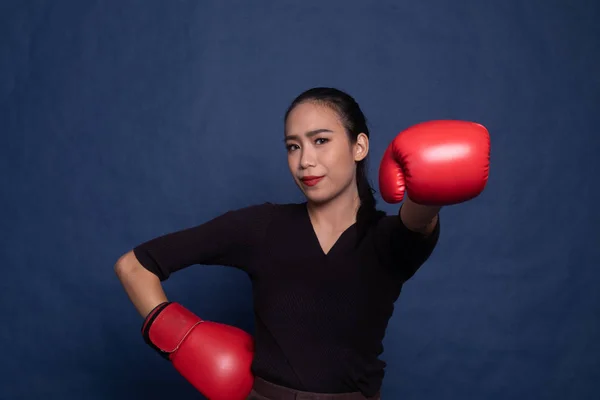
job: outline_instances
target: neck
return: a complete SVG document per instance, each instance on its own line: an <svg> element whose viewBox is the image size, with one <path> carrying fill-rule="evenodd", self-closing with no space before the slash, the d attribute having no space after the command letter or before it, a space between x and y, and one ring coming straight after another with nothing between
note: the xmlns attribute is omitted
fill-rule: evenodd
<svg viewBox="0 0 600 400"><path fill-rule="evenodd" d="M325 229L333 231L343 231L356 222L357 211L360 205L360 199L355 185L351 185L352 190L348 190L343 192L334 198L324 203L317 204L309 202L307 204L308 212L313 224Z"/></svg>

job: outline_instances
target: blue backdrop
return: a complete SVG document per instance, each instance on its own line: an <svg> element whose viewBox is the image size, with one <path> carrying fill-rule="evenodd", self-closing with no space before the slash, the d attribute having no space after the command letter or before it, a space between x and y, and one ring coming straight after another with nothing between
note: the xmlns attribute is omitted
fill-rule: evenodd
<svg viewBox="0 0 600 400"><path fill-rule="evenodd" d="M197 392L141 340L141 321L112 271L117 258L137 244L161 234L198 224L227 210L266 201L285 202L302 200L288 173L282 138L282 116L292 98L308 87L326 85L348 90L362 105L372 128L370 179L376 184L378 163L386 146L399 131L419 121L444 118L475 120L489 127L492 139L491 174L486 192L473 202L443 209L444 228L438 249L416 276L406 285L388 330L383 358L388 362L383 399L595 399L600 388L600 260L599 213L593 202L598 199L600 79L600 5L595 0L479 1L199 1L43 1L5 0L0 3L0 112L2 191L0 338L2 345L0 399L131 399L198 398ZM253 330L250 283L243 273L229 268L194 266L165 282L166 293L203 317ZM398 207L380 202L380 207L392 213Z"/></svg>

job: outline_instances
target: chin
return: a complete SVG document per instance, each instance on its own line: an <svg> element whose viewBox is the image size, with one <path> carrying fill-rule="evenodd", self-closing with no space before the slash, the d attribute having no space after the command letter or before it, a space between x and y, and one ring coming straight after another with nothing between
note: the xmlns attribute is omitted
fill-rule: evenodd
<svg viewBox="0 0 600 400"><path fill-rule="evenodd" d="M304 192L306 199L310 202L314 204L322 204L326 203L332 199L331 195L327 193L318 193Z"/></svg>

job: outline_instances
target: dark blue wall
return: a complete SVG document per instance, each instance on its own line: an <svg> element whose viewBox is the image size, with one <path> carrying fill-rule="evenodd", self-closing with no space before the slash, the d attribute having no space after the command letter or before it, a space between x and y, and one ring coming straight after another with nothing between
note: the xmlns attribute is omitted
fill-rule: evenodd
<svg viewBox="0 0 600 400"><path fill-rule="evenodd" d="M383 392L385 399L595 399L600 388L600 253L598 198L600 86L600 8L595 1L326 1L35 1L11 0L0 4L1 247L0 264L5 274L0 285L2 359L0 399L135 399L196 398L197 393L141 340L140 320L112 271L115 259L139 242L204 221L226 210L264 201L283 202L302 200L288 173L282 141L282 115L291 98L310 86L327 85L349 90L363 107L372 127L371 178L376 183L377 166L387 144L402 129L422 120L448 118L475 120L489 127L492 138L491 176L485 193L474 201L443 210L444 228L438 250L405 288L389 327L384 358L389 364ZM165 282L167 294L203 317L253 330L250 285L243 273L228 268L194 266ZM379 203L384 210L395 213L397 207Z"/></svg>

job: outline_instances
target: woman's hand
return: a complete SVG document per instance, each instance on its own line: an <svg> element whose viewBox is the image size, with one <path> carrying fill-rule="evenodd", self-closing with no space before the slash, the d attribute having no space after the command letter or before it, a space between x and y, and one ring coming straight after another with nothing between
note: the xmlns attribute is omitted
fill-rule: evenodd
<svg viewBox="0 0 600 400"><path fill-rule="evenodd" d="M383 199L389 203L397 203L403 200L406 192L409 198L402 207L400 213L403 222L409 229L426 232L434 227L439 209L443 206L461 203L477 197L483 190L488 180L490 151L490 138L487 129L480 124L463 121L442 120L420 123L409 128L397 135L387 149L380 164L379 183Z"/></svg>

